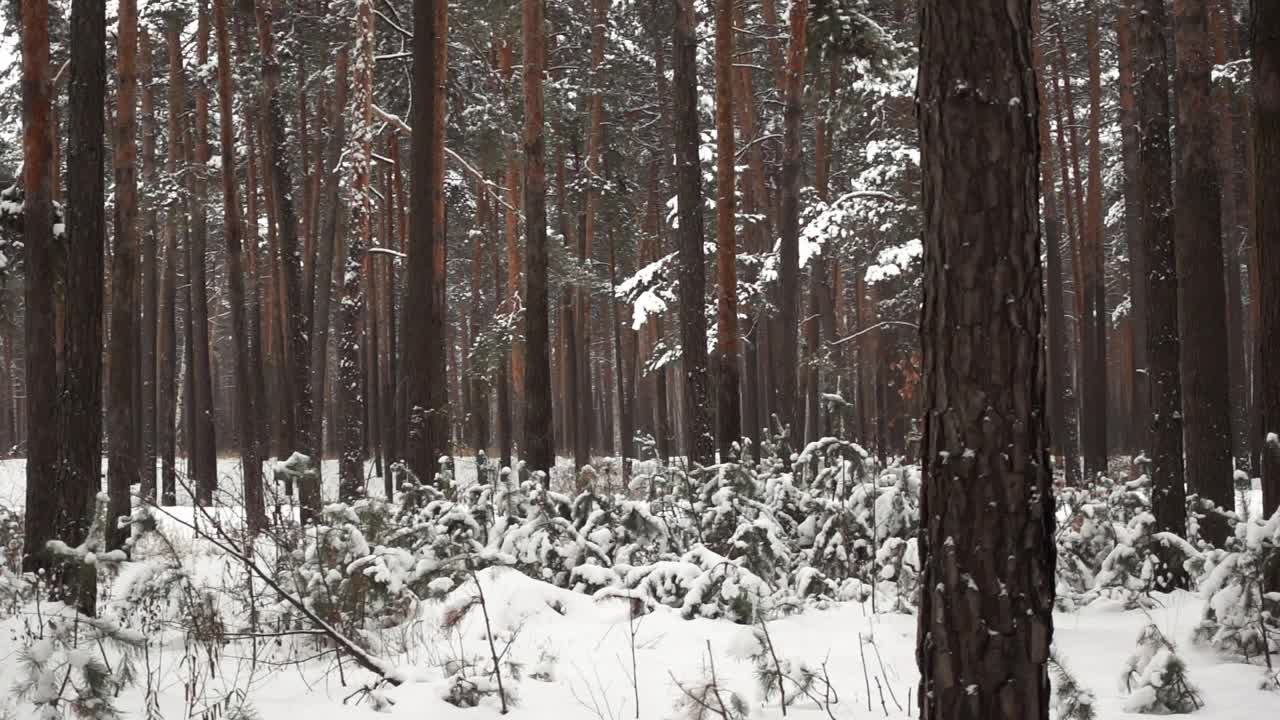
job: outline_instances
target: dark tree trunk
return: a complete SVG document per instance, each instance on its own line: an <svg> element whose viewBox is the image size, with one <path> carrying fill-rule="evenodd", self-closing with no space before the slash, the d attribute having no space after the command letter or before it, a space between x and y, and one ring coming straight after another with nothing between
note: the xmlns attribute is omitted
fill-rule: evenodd
<svg viewBox="0 0 1280 720"><path fill-rule="evenodd" d="M735 192L734 81L733 0L718 0L715 4L715 95L717 146L717 299L718 318L716 363L717 379L718 446L722 460L727 460L735 443L741 441L740 361L738 347L736 200Z"/></svg>
<svg viewBox="0 0 1280 720"><path fill-rule="evenodd" d="M1229 381L1219 184L1214 151L1214 121L1210 90L1212 62L1206 0L1176 0L1174 7L1175 44L1177 51L1176 85L1178 139L1174 199L1176 256L1180 296L1179 319L1187 481L1191 492L1227 511L1234 510ZM1228 529L1224 518L1210 510L1201 525L1201 535L1218 547L1226 541Z"/></svg>
<svg viewBox="0 0 1280 720"><path fill-rule="evenodd" d="M579 421L578 386L580 378L578 355L580 349L577 337L577 324L574 314L574 292L566 282L561 289L561 311L564 354L561 359L564 381L564 404L567 447L572 450L575 472L589 461L589 453L585 446L585 440L579 441ZM568 208L569 200L565 185L565 163L563 141L558 148L557 161L556 186L558 205L558 218L566 254L571 253L573 232Z"/></svg>
<svg viewBox="0 0 1280 720"><path fill-rule="evenodd" d="M510 377L507 353L499 353L500 357L497 381L496 413L497 411L496 428L500 468L512 468L512 450L513 440L512 433L513 419L511 406ZM493 254L495 298L501 298L504 292L501 262L501 254L495 251Z"/></svg>
<svg viewBox="0 0 1280 720"><path fill-rule="evenodd" d="M270 166L270 177L279 223L281 264L283 268L287 314L280 319L286 325L287 351L283 356L292 380L291 397L296 409L290 423L295 437L288 438L293 446L285 449L312 455L316 446L314 437L310 436L310 417L313 405L309 374L308 339L310 323L304 312L298 222L293 196L283 104L280 94L280 66L275 52L272 25L275 4L273 0L255 0L256 16L262 71L266 92L269 137L264 139L264 146ZM304 108L306 93L302 94Z"/></svg>
<svg viewBox="0 0 1280 720"><path fill-rule="evenodd" d="M1183 460L1182 390L1179 371L1178 284L1175 259L1169 93L1169 66L1165 36L1167 17L1164 0L1138 0L1134 17L1134 41L1139 132L1139 199L1141 239L1146 260L1148 374L1150 406L1149 428L1153 510L1159 529L1181 535L1187 530Z"/></svg>
<svg viewBox="0 0 1280 720"><path fill-rule="evenodd" d="M798 316L799 288L798 246L799 242L799 198L803 160L801 152L803 108L804 74L806 60L808 0L794 0L791 7L790 26L791 37L785 72L784 129L779 215L780 255L778 317L781 333L777 371L778 415L783 423L791 424L793 440L801 428L800 408L797 399L798 388L799 336Z"/></svg>
<svg viewBox="0 0 1280 720"><path fill-rule="evenodd" d="M675 0L673 43L673 78L678 214L679 289L682 354L682 370L684 374L684 407L686 450L690 466L709 464L714 461L715 445L710 413L706 340L704 236L702 187L700 173L697 98L695 14L693 0Z"/></svg>
<svg viewBox="0 0 1280 720"><path fill-rule="evenodd" d="M447 0L415 0L415 40L413 54L413 75L414 101L412 114L411 179L410 215L414 220L410 227L408 272L404 304L422 318L422 322L406 323L404 352L408 439L405 450L409 468L421 483L433 483L436 476L439 458L447 452L449 429L444 334L444 313L436 306L443 298L434 263L443 258L443 189L437 180L443 167L443 137L438 130L443 122L443 98L438 98L437 77L441 71L438 45L446 43L438 6Z"/></svg>
<svg viewBox="0 0 1280 720"><path fill-rule="evenodd" d="M1117 5L1121 104L1121 124L1124 179L1125 238L1129 256L1129 270L1130 322L1128 327L1132 343L1133 367L1128 378L1130 412L1123 425L1129 434L1129 450L1144 451L1150 446L1148 434L1149 403L1147 375L1148 358L1146 321L1147 315L1146 270L1147 264L1141 234L1139 147L1141 140L1134 79L1134 46L1132 0L1125 0Z"/></svg>
<svg viewBox="0 0 1280 720"><path fill-rule="evenodd" d="M1082 369L1082 427L1086 475L1091 478L1107 472L1108 450L1108 421L1106 342L1108 325L1105 304L1104 250L1103 243L1104 225L1102 201L1101 122L1101 84L1099 19L1095 0L1087 0L1087 33L1090 85L1089 134L1089 179L1085 204L1085 224L1080 256L1082 285L1076 291L1083 294L1084 309L1081 351Z"/></svg>
<svg viewBox="0 0 1280 720"><path fill-rule="evenodd" d="M341 206L341 171L339 164L346 141L346 115L349 51L344 45L338 52L335 73L335 92L330 110L330 133L324 155L325 178L323 198L323 227L318 238L318 258L315 263L310 330L310 413L307 419L311 426L299 439L308 441L313 445L318 463L322 462L324 445L323 434L326 403L325 389L328 372L330 310L333 282L333 271L338 242ZM319 507L307 509L318 511Z"/></svg>
<svg viewBox="0 0 1280 720"><path fill-rule="evenodd" d="M108 520L106 528L106 545L113 549L123 547L129 528L120 526L116 519L130 514L131 504L130 486L139 481L140 473L134 406L135 384L139 378L135 372L137 319L134 303L137 260L138 215L134 113L138 80L136 72L137 32L137 9L135 0L121 0L119 10L115 135L113 139L116 209L114 243L111 273L112 292L108 397Z"/></svg>
<svg viewBox="0 0 1280 720"><path fill-rule="evenodd" d="M1049 116L1045 111L1039 114L1039 133L1041 165L1040 187L1044 203L1044 222L1047 262L1047 304L1048 418L1052 437L1062 453L1065 465L1075 464L1078 453L1074 431L1067 428L1068 407L1072 402L1070 395L1072 376L1067 338L1067 313L1063 291L1063 266L1061 254L1061 225L1054 179L1055 170ZM1038 0L1033 8L1036 22L1036 41L1033 55L1037 70L1038 90L1042 99L1047 97L1045 90L1046 66L1043 47L1042 21Z"/></svg>
<svg viewBox="0 0 1280 720"><path fill-rule="evenodd" d="M67 190L77 201L66 206L67 241L79 250L67 254L65 285L68 307L64 349L65 367L58 407L58 448L60 456L56 483L40 483L43 488L56 488L57 497L40 498L45 511L57 508L59 515L54 536L74 547L87 539L94 515L96 496L101 487L103 327L105 241L104 112L106 89L105 9L99 0L76 0L72 7L70 87L68 109ZM92 614L96 594L91 583L95 573L68 572L63 577L72 588L82 579L87 583L63 597L75 598L81 611ZM37 512L28 495L28 518Z"/></svg>
<svg viewBox="0 0 1280 720"><path fill-rule="evenodd" d="M1280 368L1274 360L1280 356L1280 205L1266 192L1258 192L1253 203L1255 225L1253 241L1257 260L1259 299L1258 356L1265 361L1259 363L1258 394L1261 420L1267 443L1263 450L1263 512L1268 515L1280 509L1280 441L1274 441L1280 433ZM1252 82L1255 182L1258 188L1276 188L1280 182L1280 2L1255 2L1251 37L1253 68Z"/></svg>
<svg viewBox="0 0 1280 720"><path fill-rule="evenodd" d="M546 472L544 482L549 488L551 471L555 464L554 427L552 421L549 311L548 302L548 257L546 227L546 187L542 76L545 64L544 0L524 0L524 104L525 114L524 137L524 205L526 220L526 262L525 329L527 362L525 376L523 454L531 472Z"/></svg>
<svg viewBox="0 0 1280 720"><path fill-rule="evenodd" d="M161 504L167 506L176 504L177 469L176 464L177 406L178 389L176 368L179 361L177 339L177 269L182 260L178 253L177 230L185 215L183 206L175 194L170 196L165 207L165 221L164 268L160 290L159 334L157 410L157 424L158 450L161 462ZM174 13L165 17L165 30L168 67L168 135L166 171L170 179L176 182L176 174L183 155L181 144L183 129L180 113L185 109L182 80L182 64L179 45L180 17Z"/></svg>
<svg viewBox="0 0 1280 720"><path fill-rule="evenodd" d="M917 657L922 677L919 692L920 718L1048 720L1051 690L1046 666L1053 635L1054 573L1054 506L1045 421L1040 329L1044 313L1038 225L1038 99L1032 63L1031 2L924 0L921 5L921 57L918 92L923 177L925 297L921 332L926 410L923 449L920 551L922 570Z"/></svg>
<svg viewBox="0 0 1280 720"><path fill-rule="evenodd" d="M192 403L191 408L193 433L189 443L190 473L194 479L196 502L205 506L211 505L217 484L216 463L217 446L215 434L207 278L206 274L208 166L209 154L208 130L209 94L207 87L201 82L195 89L195 131L193 140L185 144L188 151L191 230L188 251L192 368ZM209 33L207 0L200 0L197 33L197 61L201 67L207 66Z"/></svg>
<svg viewBox="0 0 1280 720"><path fill-rule="evenodd" d="M153 502L156 498L157 420L157 370L158 260L158 233L154 198L157 178L156 157L157 129L156 125L152 51L149 33L143 27L139 34L139 45L142 81L141 105L143 137L142 166L145 195L142 203L141 254L142 270L140 279L141 317L139 357L141 365L141 414L140 423L142 496Z"/></svg>
<svg viewBox="0 0 1280 720"><path fill-rule="evenodd" d="M262 462L258 452L260 427L257 419L258 399L254 397L252 375L256 370L251 365L242 242L242 228L235 173L235 147L233 137L233 103L227 0L214 0L214 19L217 41L218 85L224 216L224 234L231 320L231 333L234 344L235 403L244 488L244 504L248 531L253 535L266 527L262 474Z"/></svg>

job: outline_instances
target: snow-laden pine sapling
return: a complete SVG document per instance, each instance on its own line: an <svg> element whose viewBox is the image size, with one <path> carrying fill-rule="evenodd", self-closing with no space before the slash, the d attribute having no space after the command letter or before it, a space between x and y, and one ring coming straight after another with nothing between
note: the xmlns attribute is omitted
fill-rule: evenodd
<svg viewBox="0 0 1280 720"><path fill-rule="evenodd" d="M1185 663L1177 654L1174 646L1154 623L1145 626L1139 637L1135 651L1128 661L1126 670L1122 678L1123 689L1130 694L1123 707L1128 712L1161 714L1176 713L1189 713L1204 707L1198 693L1190 684Z"/></svg>
<svg viewBox="0 0 1280 720"><path fill-rule="evenodd" d="M1075 676L1064 663L1058 650L1055 646L1051 650L1048 664L1054 679L1054 707L1060 720L1096 720L1095 698L1092 692L1083 687Z"/></svg>
<svg viewBox="0 0 1280 720"><path fill-rule="evenodd" d="M717 716L722 720L746 720L749 713L749 707L743 697L732 690L722 686L716 671L710 640L706 640L707 663L704 667L704 676L699 683L691 688L683 684L673 675L670 676L682 695L676 702L676 709L683 711L688 720L711 720Z"/></svg>

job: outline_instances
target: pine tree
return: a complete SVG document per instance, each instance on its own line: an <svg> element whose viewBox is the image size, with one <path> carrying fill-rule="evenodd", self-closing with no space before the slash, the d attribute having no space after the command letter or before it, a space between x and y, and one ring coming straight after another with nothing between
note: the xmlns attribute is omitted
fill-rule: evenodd
<svg viewBox="0 0 1280 720"><path fill-rule="evenodd" d="M1054 510L1043 405L1044 389L1039 346L1043 307L1038 220L1038 98L1032 62L1031 2L925 0L921 5L921 51L918 95L924 187L925 300L921 333L925 376L924 478L920 516L928 520L919 545L923 569L917 656L922 676L918 700L922 718L1048 718L1051 695L1047 669L1054 593ZM981 609L1002 597L1007 610L993 615ZM979 526L970 521L979 514L989 519Z"/></svg>

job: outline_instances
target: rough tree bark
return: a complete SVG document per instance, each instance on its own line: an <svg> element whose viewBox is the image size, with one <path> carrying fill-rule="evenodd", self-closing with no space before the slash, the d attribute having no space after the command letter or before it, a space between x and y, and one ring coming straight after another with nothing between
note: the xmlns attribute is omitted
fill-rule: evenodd
<svg viewBox="0 0 1280 720"><path fill-rule="evenodd" d="M1038 216L1038 99L1032 63L1031 2L924 0L921 5L921 57L918 89L925 226L925 298L921 333L924 369L925 414L920 549L923 570L917 657L922 677L919 692L920 718L1047 720L1051 693L1046 664L1053 635L1054 571L1054 511L1039 343L1043 313Z"/></svg>
<svg viewBox="0 0 1280 720"><path fill-rule="evenodd" d="M1183 468L1183 430L1181 378L1179 372L1178 284L1175 257L1169 93L1169 64L1165 34L1168 17L1164 0L1138 0L1134 17L1134 43L1138 86L1137 111L1140 126L1139 169L1140 233L1146 259L1148 374L1150 406L1149 431L1154 514L1159 529L1184 535L1186 527L1185 490Z"/></svg>
<svg viewBox="0 0 1280 720"><path fill-rule="evenodd" d="M525 114L524 137L524 203L526 222L526 279L525 310L526 362L524 404L524 453L530 472L545 472L544 484L549 487L551 471L555 464L555 450L552 419L549 315L547 278L548 264L546 225L546 186L542 75L545 67L544 0L524 0L524 104Z"/></svg>
<svg viewBox="0 0 1280 720"><path fill-rule="evenodd" d="M803 160L801 153L804 81L807 47L808 0L796 0L791 4L790 27L790 42L785 70L783 150L779 210L780 258L778 307L778 320L781 329L780 362L776 364L779 374L777 378L778 414L782 422L791 424L793 440L801 422L797 397L798 389L799 335L798 314L799 292L798 285L799 197Z"/></svg>
<svg viewBox="0 0 1280 720"><path fill-rule="evenodd" d="M715 4L715 105L717 140L717 298L718 320L716 361L717 379L718 445L722 459L727 459L734 444L742 439L741 416L737 295L736 246L735 146L733 110L734 96L734 69L733 0L718 0Z"/></svg>
<svg viewBox="0 0 1280 720"><path fill-rule="evenodd" d="M198 82L195 93L195 122L194 137L187 143L189 170L190 241L187 245L191 336L192 398L191 408L193 431L189 443L189 467L195 483L196 502L205 506L211 505L217 484L216 465L216 446L211 369L206 261L208 228L207 211L209 143L208 138L209 91L203 82ZM208 65L209 26L207 0L200 0L198 8L197 41L197 62L201 68Z"/></svg>
<svg viewBox="0 0 1280 720"><path fill-rule="evenodd" d="M65 369L58 405L58 449L60 454L56 483L41 483L58 496L41 498L44 512L57 508L56 537L73 546L87 539L94 515L95 498L101 486L103 329L105 238L105 125L103 109L106 101L106 12L100 0L78 0L72 5L70 87L68 104L67 191L77 201L66 206L67 241L79 250L67 255L65 288L68 299L64 353ZM69 587L83 577L86 585L66 594L77 598L80 611L92 614L96 592L89 582L96 574L67 572L63 576ZM39 516L28 495L28 517Z"/></svg>
<svg viewBox="0 0 1280 720"><path fill-rule="evenodd" d="M443 164L443 136L436 131L443 121L443 104L436 99L443 90L437 83L439 57L437 45L446 41L439 22L437 5L447 0L414 0L413 93L411 159L412 190L409 209L412 219L408 241L408 274L406 279L404 306L412 309L425 321L406 324L404 355L408 436L405 450L408 466L420 482L432 483L436 477L439 459L447 450L449 432L444 337L444 315L436 305L441 295L434 266L444 240L440 232L443 189L436 181Z"/></svg>
<svg viewBox="0 0 1280 720"><path fill-rule="evenodd" d="M1229 381L1219 183L1214 150L1214 123L1210 77L1212 62L1206 0L1175 0L1173 7L1177 65L1175 75L1178 139L1174 195L1175 241L1179 296L1179 321L1187 483L1191 492L1227 511L1234 510ZM1202 536L1219 547L1226 540L1228 528L1225 519L1210 510L1201 524Z"/></svg>
<svg viewBox="0 0 1280 720"><path fill-rule="evenodd" d="M114 243L111 273L112 292L107 420L109 424L107 439L108 477L108 520L106 528L107 548L121 548L129 533L127 526L121 527L115 518L129 515L131 506L130 486L141 479L134 409L136 347L137 317L134 302L137 259L138 215L135 122L135 106L138 81L136 70L137 36L137 0L121 0L119 8L116 109L113 142L116 210Z"/></svg>
<svg viewBox="0 0 1280 720"><path fill-rule="evenodd" d="M678 252L679 264L678 287L684 382L685 451L691 466L709 464L714 461L715 445L709 405L708 370L706 341L704 235L699 154L699 135L697 110L696 43L694 0L675 0L673 47L674 138L676 161L678 217Z"/></svg>
<svg viewBox="0 0 1280 720"><path fill-rule="evenodd" d="M214 21L216 34L220 117L220 132L224 217L224 235L232 335L234 348L234 367L238 437L241 457L246 525L250 534L256 534L266 527L259 435L261 428L257 418L259 399L254 397L252 375L257 370L251 366L242 239L243 233L235 172L234 114L227 6L228 0L214 0Z"/></svg>
<svg viewBox="0 0 1280 720"><path fill-rule="evenodd" d="M1253 205L1255 221L1253 241L1260 290L1258 339L1259 357L1272 361L1259 363L1258 395L1262 425L1267 439L1280 435L1280 368L1274 360L1280 356L1280 205L1264 191L1255 195ZM1280 181L1280 2L1256 2L1250 40L1253 60L1253 159L1256 174L1255 181L1259 188L1275 188ZM1263 452L1263 514L1275 513L1280 506L1280 442L1267 442Z"/></svg>

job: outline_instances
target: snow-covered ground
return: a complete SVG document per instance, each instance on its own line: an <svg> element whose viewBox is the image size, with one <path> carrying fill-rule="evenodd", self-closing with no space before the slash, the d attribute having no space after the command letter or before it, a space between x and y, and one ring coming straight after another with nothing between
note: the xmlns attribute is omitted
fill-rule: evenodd
<svg viewBox="0 0 1280 720"><path fill-rule="evenodd" d="M489 568L478 575L498 651L520 671L504 678L517 699L510 715L541 720L610 720L678 718L686 714L675 706L683 691L701 682L712 663L722 688L740 694L754 718L782 718L777 698L765 701L750 656L756 644L753 628L722 620L682 619L678 611L661 606L633 623L625 600L598 600L529 578L510 568ZM263 719L374 717L381 709L399 717L447 720L496 716L498 698L487 697L478 708L460 708L443 701L449 689L446 668L461 658L483 663L490 656L482 610L474 607L459 624L447 628L450 612L476 593L475 582L465 582L443 601L424 601L414 610L414 621L369 638L377 653L405 683L366 694L359 689L377 678L345 658L340 662L314 636L290 636L254 661L246 639L223 645L216 651L217 674L206 676L192 670L209 666L208 653L156 635L146 657L159 704L147 712L145 682L123 692L115 702L127 718L177 718L199 716L231 720L241 691ZM1142 627L1154 622L1176 645L1205 706L1196 716L1207 720L1258 720L1280 716L1280 693L1261 689L1262 667L1227 661L1192 644L1190 634L1202 612L1203 600L1192 592L1157 596L1158 609L1126 611L1118 601L1100 601L1076 612L1055 614L1056 642L1062 660L1096 699L1098 719L1137 717L1123 711L1126 696L1121 678ZM770 621L768 629L778 657L826 671L839 702L824 709L813 699L797 701L787 715L802 719L907 718L917 715L914 616L872 612L868 604L845 601ZM35 718L32 706L4 695L24 673L20 655L25 639L41 621L29 607L0 622L0 718ZM227 558L183 532L182 521L191 517L192 508L178 507L171 518L159 518L160 531L175 538L181 552L203 557L197 565L212 591L226 581ZM21 461L0 462L0 504L21 507L25 482ZM121 593L144 570L144 560L125 566L114 586ZM234 486L238 476L235 460L222 460L218 468L226 484ZM334 493L336 468L325 464L326 488ZM208 714L206 704L223 698L226 707ZM467 481L468 464L462 463L460 480ZM206 699L188 702L196 691Z"/></svg>

